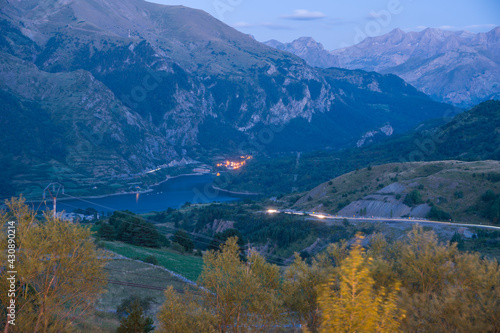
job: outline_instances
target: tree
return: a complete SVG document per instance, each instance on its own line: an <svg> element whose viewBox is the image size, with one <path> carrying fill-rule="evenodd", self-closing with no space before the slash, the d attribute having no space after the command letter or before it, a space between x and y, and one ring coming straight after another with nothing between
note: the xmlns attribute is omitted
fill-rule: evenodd
<svg viewBox="0 0 500 333"><path fill-rule="evenodd" d="M189 235L184 230L180 229L178 229L174 234L174 235L171 241L177 243L184 247L184 248L187 252L191 252L194 248L194 244Z"/></svg>
<svg viewBox="0 0 500 333"><path fill-rule="evenodd" d="M219 331L227 331L226 327L231 331L238 331L250 325L257 331L264 330L275 324L279 316L279 303L275 290L279 284L279 270L277 266L268 264L261 256L254 252L248 257L248 264L243 263L240 259L237 238L233 237L229 239L219 252L211 251L204 256L204 268L200 277L200 284L213 293L204 299L205 306L210 309L215 309L217 314L217 327Z"/></svg>
<svg viewBox="0 0 500 333"><path fill-rule="evenodd" d="M153 321L152 317L147 317L144 313L143 307L142 307L139 299L135 299L131 304L127 310L127 315L121 319L120 324L116 332L119 333L148 333L154 330Z"/></svg>
<svg viewBox="0 0 500 333"><path fill-rule="evenodd" d="M300 324L308 330L312 332L318 332L321 321L321 316L318 298L319 288L328 282L329 277L335 273L335 268L347 255L348 251L346 242L329 245L326 252L319 255L312 259L311 265L308 265L296 252L294 262L285 270L282 296L284 301L284 305L288 313L289 317L294 325Z"/></svg>
<svg viewBox="0 0 500 333"><path fill-rule="evenodd" d="M2 214L1 219L2 225L11 220L16 221L16 266L17 274L15 299L16 303L16 325L8 328L11 332L68 332L74 330L74 322L87 313L92 308L106 284L106 276L103 269L106 262L103 258L103 254L98 251L91 237L92 233L88 227L84 227L53 218L50 212L45 215L43 220L37 220L33 211L24 204L24 199L13 199L7 202L11 215ZM10 301L8 297L7 270L0 272L0 296L2 312ZM6 262L6 255L2 250L0 259L2 263ZM7 248L5 237L2 237L2 249ZM2 315L0 321L7 316Z"/></svg>
<svg viewBox="0 0 500 333"><path fill-rule="evenodd" d="M153 247L168 246L169 242L156 228L152 223L146 221L141 217L129 211L115 211L109 220L109 226L114 228L115 239L129 244L147 247ZM110 228L104 222L99 229L99 235L102 235L110 240L113 235Z"/></svg>
<svg viewBox="0 0 500 333"><path fill-rule="evenodd" d="M228 239L232 237L238 237L238 244L241 249L244 245L244 241L243 238L241 234L237 229L232 228L228 229L227 229L222 232L216 233L210 243L208 249L211 250L219 250L221 245L223 245L227 240Z"/></svg>
<svg viewBox="0 0 500 333"><path fill-rule="evenodd" d="M395 285L392 291L388 292L383 288L379 291L374 290L375 282L371 275L370 266L372 259L366 256L360 241L362 237L358 235L358 239L352 248L348 256L341 265L339 275L323 287L318 299L322 314L321 332L396 332L400 325L400 321L404 316L404 312L397 307L397 294L400 286Z"/></svg>
<svg viewBox="0 0 500 333"><path fill-rule="evenodd" d="M405 204L410 207L423 203L422 197L420 192L417 190L413 190L413 191L407 194L403 202Z"/></svg>
<svg viewBox="0 0 500 333"><path fill-rule="evenodd" d="M401 306L407 310L407 316L402 323L402 331L485 332L500 332L500 268L497 261L490 261L482 258L479 254L458 252L456 243L440 244L434 232L424 232L422 228L417 225L408 235L408 241L402 246L399 257L396 258L394 265L400 276L404 289L401 300Z"/></svg>
<svg viewBox="0 0 500 333"><path fill-rule="evenodd" d="M117 308L116 312L120 318L126 317L126 316L130 314L130 309L134 307L133 306L134 302L138 302L140 306L144 312L148 312L149 311L151 307L151 303L153 299L152 297L141 297L136 295L132 295L122 300L120 304Z"/></svg>
<svg viewBox="0 0 500 333"><path fill-rule="evenodd" d="M156 332L163 333L193 333L198 332L209 333L213 333L217 332L216 327L216 318L212 312L210 312L201 305L199 300L194 297L193 293L188 290L184 291L182 295L175 291L171 285L165 291L165 301L157 315L159 326Z"/></svg>
<svg viewBox="0 0 500 333"><path fill-rule="evenodd" d="M205 290L197 301L187 293L188 297L181 297L172 289L167 290L166 295L167 300L160 311L158 317L160 321L160 332L267 332L283 323L283 310L279 296L281 286L279 268L266 262L264 258L255 252L251 252L246 263L240 260L237 238L229 238L220 251L211 251L204 256L204 267L198 282Z"/></svg>
<svg viewBox="0 0 500 333"><path fill-rule="evenodd" d="M116 239L116 232L114 227L108 223L103 222L103 223L100 224L98 231L98 236L103 239L108 241L112 241Z"/></svg>

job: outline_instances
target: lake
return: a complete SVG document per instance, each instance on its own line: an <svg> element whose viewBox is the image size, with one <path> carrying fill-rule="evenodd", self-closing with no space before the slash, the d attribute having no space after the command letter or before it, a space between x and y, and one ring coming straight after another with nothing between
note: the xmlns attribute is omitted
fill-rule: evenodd
<svg viewBox="0 0 500 333"><path fill-rule="evenodd" d="M230 194L217 191L212 188L212 184L214 176L210 174L204 174L202 175L191 175L181 176L169 179L154 187L152 192L137 194L126 194L112 195L96 198L81 198L67 199L70 195L61 195L57 198L65 200L57 200L57 211L73 212L74 208L95 208L100 214L103 212L112 212L116 210L127 210L137 213L147 213L153 211L162 211L170 208L179 208L187 202L194 203L229 202L239 200L242 198ZM52 210L52 199L47 199L46 204ZM45 209L44 204L40 209Z"/></svg>

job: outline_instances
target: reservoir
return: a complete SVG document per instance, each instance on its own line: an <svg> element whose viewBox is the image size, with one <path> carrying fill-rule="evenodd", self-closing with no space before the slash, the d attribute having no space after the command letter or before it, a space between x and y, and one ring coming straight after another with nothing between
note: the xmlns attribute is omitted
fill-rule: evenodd
<svg viewBox="0 0 500 333"><path fill-rule="evenodd" d="M218 191L212 188L212 184L214 176L210 174L204 174L202 175L188 175L175 177L161 183L153 187L151 192L110 195L97 198L73 198L69 195L59 195L57 203L57 211L73 212L74 209L79 208L84 209L89 208L93 208L97 210L99 214L111 212L118 210L127 210L137 213L144 213L167 210L169 207L174 208L179 208L187 202L194 203L228 202L240 200L241 196L234 195ZM40 209L43 210L47 207L52 210L52 198L46 198L46 206L42 203ZM38 208L38 204L30 203L35 209Z"/></svg>

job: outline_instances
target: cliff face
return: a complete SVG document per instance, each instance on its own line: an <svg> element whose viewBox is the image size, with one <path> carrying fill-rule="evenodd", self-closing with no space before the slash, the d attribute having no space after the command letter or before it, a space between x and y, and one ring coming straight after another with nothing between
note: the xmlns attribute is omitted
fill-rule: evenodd
<svg viewBox="0 0 500 333"><path fill-rule="evenodd" d="M385 35L369 38L354 46L332 51L324 50L322 45L309 38L301 38L289 44L284 44L274 41L266 42L267 45L296 54L306 60L310 65L324 68L338 67L395 74L425 93L437 100L463 107L468 107L492 98L498 98L500 91L500 26L488 32L476 34L463 31L455 32L429 28L422 31L405 33L398 28Z"/></svg>
<svg viewBox="0 0 500 333"><path fill-rule="evenodd" d="M0 0L0 25L3 33L0 39L0 86L3 102L9 101L9 112L5 113L3 148L13 158L2 161L14 169L29 162L50 165L43 174L48 178L69 167L73 178L77 172L82 178L123 177L142 172L173 161L222 151L233 152L248 150L288 151L326 147L340 147L354 143L365 133L389 124L397 132L404 131L424 119L440 117L451 107L434 102L397 77L359 71L320 70L311 67L298 57L262 44L215 19L206 13L181 6L163 6L138 0L112 1L29 0L20 2ZM34 130L23 129L18 117L29 120ZM20 139L9 128L14 124L26 135Z"/></svg>

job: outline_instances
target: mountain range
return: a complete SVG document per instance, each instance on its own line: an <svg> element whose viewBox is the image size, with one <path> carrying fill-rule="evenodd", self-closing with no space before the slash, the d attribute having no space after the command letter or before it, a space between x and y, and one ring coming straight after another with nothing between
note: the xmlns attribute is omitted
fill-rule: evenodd
<svg viewBox="0 0 500 333"><path fill-rule="evenodd" d="M303 58L312 66L324 68L337 67L395 74L436 100L453 104L460 107L469 107L489 99L500 98L500 26L488 32L475 34L465 31L448 31L431 28L418 32L405 32L399 29L395 29L384 35L366 38L360 43L353 46L331 51L325 50L321 44L308 37L300 38L290 43L283 43L273 40L264 43L275 48L290 52Z"/></svg>
<svg viewBox="0 0 500 333"><path fill-rule="evenodd" d="M231 180L229 184L225 184L226 188L233 191L240 191L244 190L278 196L295 191L303 192L331 179L362 168L391 163L399 163L453 160L469 161L500 160L500 101L486 101L452 118L435 119L424 122L406 133L397 135L381 140L380 136L386 137L384 133L375 133L370 137L366 137L364 144L358 147L337 151L316 151L290 155L272 159L263 159L258 163L251 163Z"/></svg>
<svg viewBox="0 0 500 333"><path fill-rule="evenodd" d="M215 19L205 12L181 6L164 6L140 0L113 1L41 0L12 1L0 0L0 97L6 111L1 114L1 161L4 171L0 186L5 193L40 190L48 180L71 181L73 187L90 188L108 179L128 179L168 165L200 160L209 162L218 154L234 154L242 152L273 152L315 149L324 147L337 148L353 145L368 132L387 127L389 134L403 132L425 120L456 112L452 106L435 102L396 76L354 70L313 68L296 56L262 44Z"/></svg>

